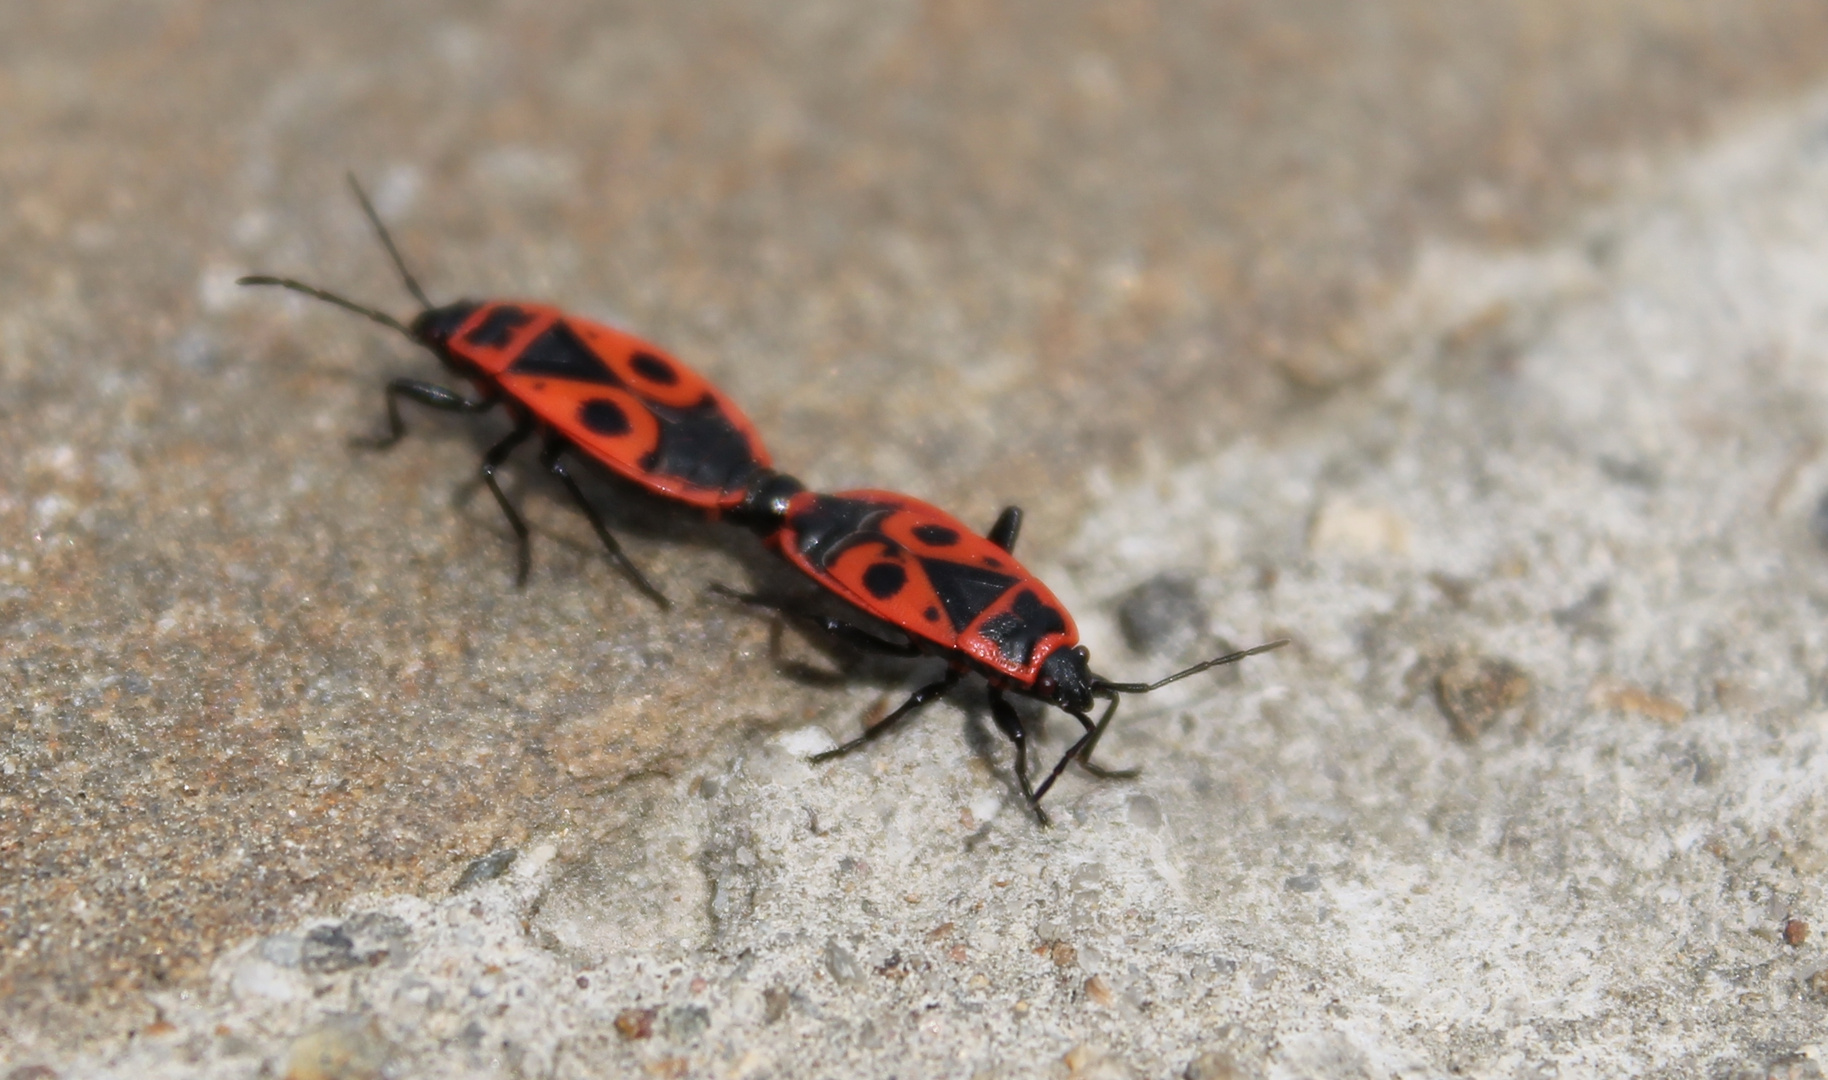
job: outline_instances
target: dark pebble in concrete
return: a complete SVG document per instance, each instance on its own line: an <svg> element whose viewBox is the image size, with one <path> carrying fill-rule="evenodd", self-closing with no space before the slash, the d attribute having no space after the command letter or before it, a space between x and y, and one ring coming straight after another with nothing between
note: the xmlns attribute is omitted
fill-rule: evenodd
<svg viewBox="0 0 1828 1080"><path fill-rule="evenodd" d="M1198 595L1197 581L1192 574L1180 571L1164 571L1135 587L1118 603L1117 612L1120 631L1128 647L1139 654L1155 654L1194 637L1206 629L1210 615Z"/></svg>

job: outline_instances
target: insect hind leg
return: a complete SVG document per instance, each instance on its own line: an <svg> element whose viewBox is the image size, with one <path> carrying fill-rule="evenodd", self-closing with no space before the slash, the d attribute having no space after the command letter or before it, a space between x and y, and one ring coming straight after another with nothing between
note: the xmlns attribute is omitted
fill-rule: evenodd
<svg viewBox="0 0 1828 1080"><path fill-rule="evenodd" d="M714 582L709 588L712 592L746 605L776 612L812 625L839 641L863 652L900 658L912 658L921 655L921 649L912 642L895 642L878 636L862 628L835 618L822 615L807 608L790 602L739 591Z"/></svg>
<svg viewBox="0 0 1828 1080"><path fill-rule="evenodd" d="M880 737L900 721L934 699L943 696L955 686L963 675L957 671L949 671L942 678L919 688L904 702L882 719L871 725L860 735L833 749L813 755L808 760L814 764L848 754Z"/></svg>

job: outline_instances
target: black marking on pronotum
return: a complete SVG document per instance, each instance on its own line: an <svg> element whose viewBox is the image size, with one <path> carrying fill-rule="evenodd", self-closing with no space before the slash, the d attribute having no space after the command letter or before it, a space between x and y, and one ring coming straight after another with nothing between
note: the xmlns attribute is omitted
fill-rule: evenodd
<svg viewBox="0 0 1828 1080"><path fill-rule="evenodd" d="M531 341L507 369L507 373L518 375L542 375L584 383L619 387L625 385L593 350L580 339L563 320L558 320Z"/></svg>
<svg viewBox="0 0 1828 1080"><path fill-rule="evenodd" d="M677 370L665 359L647 351L637 351L631 356L630 365L635 372L648 380L661 385L673 386L679 381Z"/></svg>
<svg viewBox="0 0 1828 1080"><path fill-rule="evenodd" d="M660 422L658 444L639 464L649 473L677 478L695 486L722 491L738 490L759 467L747 439L729 420L714 397L707 393L697 404L684 410L650 402L648 407Z"/></svg>
<svg viewBox="0 0 1828 1080"><path fill-rule="evenodd" d="M614 401L599 398L586 401L579 407L578 418L580 423L594 433L608 437L626 435L631 429L631 424L625 410Z"/></svg>
<svg viewBox="0 0 1828 1080"><path fill-rule="evenodd" d="M924 543L936 547L955 546L961 539L959 532L944 525L924 524L913 527L912 534Z"/></svg>
<svg viewBox="0 0 1828 1080"><path fill-rule="evenodd" d="M1015 577L968 564L939 559L921 558L920 563L942 604L955 631L961 631L1019 580Z"/></svg>
<svg viewBox="0 0 1828 1080"><path fill-rule="evenodd" d="M1024 667L1029 663L1036 645L1049 634L1064 633L1066 627L1062 616L1057 610L1041 602L1031 590L1024 589L1016 597L1010 609L987 619L977 633L995 643L1003 656L1013 664Z"/></svg>
<svg viewBox="0 0 1828 1080"><path fill-rule="evenodd" d="M411 334L419 340L436 345L444 345L481 305L471 301L459 301L444 306L426 309L411 322Z"/></svg>
<svg viewBox="0 0 1828 1080"><path fill-rule="evenodd" d="M464 340L470 344L483 347L498 348L506 346L512 338L515 330L531 321L532 316L521 308L511 305L496 305L477 326L464 335Z"/></svg>
<svg viewBox="0 0 1828 1080"><path fill-rule="evenodd" d="M878 600L887 600L898 594L907 585L907 573L903 567L893 562L878 562L870 565L862 576L862 582L866 590Z"/></svg>
<svg viewBox="0 0 1828 1080"><path fill-rule="evenodd" d="M826 572L839 554L855 543L865 540L877 540L885 545L885 551L899 550L899 546L882 535L875 525L894 511L892 506L860 500L818 495L808 508L792 516L787 523L797 536L797 548L809 564Z"/></svg>

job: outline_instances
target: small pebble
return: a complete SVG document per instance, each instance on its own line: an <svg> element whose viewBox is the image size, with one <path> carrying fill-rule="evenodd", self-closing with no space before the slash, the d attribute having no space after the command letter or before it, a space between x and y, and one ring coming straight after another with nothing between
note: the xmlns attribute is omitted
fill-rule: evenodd
<svg viewBox="0 0 1828 1080"><path fill-rule="evenodd" d="M518 855L518 850L513 848L499 849L469 862L452 888L452 893L459 893L476 885L499 878L510 868Z"/></svg>
<svg viewBox="0 0 1828 1080"><path fill-rule="evenodd" d="M1135 1075L1121 1060L1098 1048L1082 1044L1069 1051L1061 1058L1072 1080L1124 1080Z"/></svg>
<svg viewBox="0 0 1828 1080"><path fill-rule="evenodd" d="M1531 679L1523 669L1508 660L1481 656L1464 656L1455 660L1440 670L1435 679L1435 695L1438 706L1462 739L1474 740L1528 700L1532 689Z"/></svg>
<svg viewBox="0 0 1828 1080"><path fill-rule="evenodd" d="M1823 546L1828 548L1828 492L1824 492L1817 504L1809 520L1809 527L1817 542Z"/></svg>
<svg viewBox="0 0 1828 1080"><path fill-rule="evenodd" d="M835 939L828 939L823 958L827 969L834 979L841 984L855 983L863 977L863 970L853 954L840 945Z"/></svg>
<svg viewBox="0 0 1828 1080"><path fill-rule="evenodd" d="M1127 645L1138 654L1152 654L1204 632L1210 616L1199 598L1196 579L1192 575L1178 571L1165 571L1136 586L1118 603L1117 616L1120 631Z"/></svg>
<svg viewBox="0 0 1828 1080"><path fill-rule="evenodd" d="M773 1023L786 1016L791 1002L791 991L784 986L776 985L763 990L764 1020L768 1023Z"/></svg>
<svg viewBox="0 0 1828 1080"><path fill-rule="evenodd" d="M1808 939L1810 928L1806 922L1798 919L1788 919L1784 925L1782 933L1784 942L1793 947L1803 945Z"/></svg>
<svg viewBox="0 0 1828 1080"><path fill-rule="evenodd" d="M1803 1054L1787 1054L1770 1062L1762 1072L1762 1080L1822 1080L1824 1074L1817 1062Z"/></svg>
<svg viewBox="0 0 1828 1080"><path fill-rule="evenodd" d="M711 1019L709 1010L700 1005L684 1005L668 1009L662 1018L660 1025L666 1037L676 1043L689 1043L694 1041L710 1027Z"/></svg>
<svg viewBox="0 0 1828 1080"><path fill-rule="evenodd" d="M1589 704L1647 718L1671 725L1679 723L1689 715L1687 707L1669 698L1660 696L1634 685L1606 680L1594 684L1588 695Z"/></svg>
<svg viewBox="0 0 1828 1080"><path fill-rule="evenodd" d="M1230 1055L1222 1052L1212 1051L1200 1055L1190 1062L1183 1074L1184 1080L1242 1080L1245 1074Z"/></svg>
<svg viewBox="0 0 1828 1080"><path fill-rule="evenodd" d="M650 1008L630 1008L620 1012L614 1020L614 1025L619 1035L625 1040L631 1041L645 1039L652 1036L657 1010Z"/></svg>
<svg viewBox="0 0 1828 1080"><path fill-rule="evenodd" d="M1816 995L1823 998L1828 998L1828 969L1823 969L1808 977L1805 981L1805 985Z"/></svg>
<svg viewBox="0 0 1828 1080"><path fill-rule="evenodd" d="M392 1049L372 1020L365 1022L353 1016L332 1021L301 1036L292 1043L288 1054L285 1080L377 1080L384 1075Z"/></svg>

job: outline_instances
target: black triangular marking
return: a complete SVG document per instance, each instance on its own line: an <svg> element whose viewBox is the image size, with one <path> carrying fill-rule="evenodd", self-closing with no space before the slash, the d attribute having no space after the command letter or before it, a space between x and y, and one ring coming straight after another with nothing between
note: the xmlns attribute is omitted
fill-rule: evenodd
<svg viewBox="0 0 1828 1080"><path fill-rule="evenodd" d="M470 301L459 301L444 306L427 309L415 318L410 325L411 332L416 339L436 345L448 344L450 339L481 305ZM474 331L470 336L474 339Z"/></svg>
<svg viewBox="0 0 1828 1080"><path fill-rule="evenodd" d="M508 304L499 304L492 307L477 326L464 335L464 340L471 345L493 348L500 348L507 345L516 329L532 320L532 316L521 308Z"/></svg>
<svg viewBox="0 0 1828 1080"><path fill-rule="evenodd" d="M935 590L955 631L961 631L1020 579L1015 577L968 564L922 557L919 561Z"/></svg>
<svg viewBox="0 0 1828 1080"><path fill-rule="evenodd" d="M561 319L536 337L507 369L509 374L547 376L585 383L620 387L624 384L598 355L585 344Z"/></svg>
<svg viewBox="0 0 1828 1080"><path fill-rule="evenodd" d="M977 633L996 644L1003 657L1019 667L1026 667L1042 637L1066 631L1065 622L1059 611L1041 602L1032 591L1024 590L1017 597L1010 609L986 620Z"/></svg>
<svg viewBox="0 0 1828 1080"><path fill-rule="evenodd" d="M700 488L718 491L736 491L759 467L747 437L731 423L714 397L708 394L691 408L680 409L649 402L649 409L660 423L656 448L640 461L641 468L650 473L673 477Z"/></svg>

